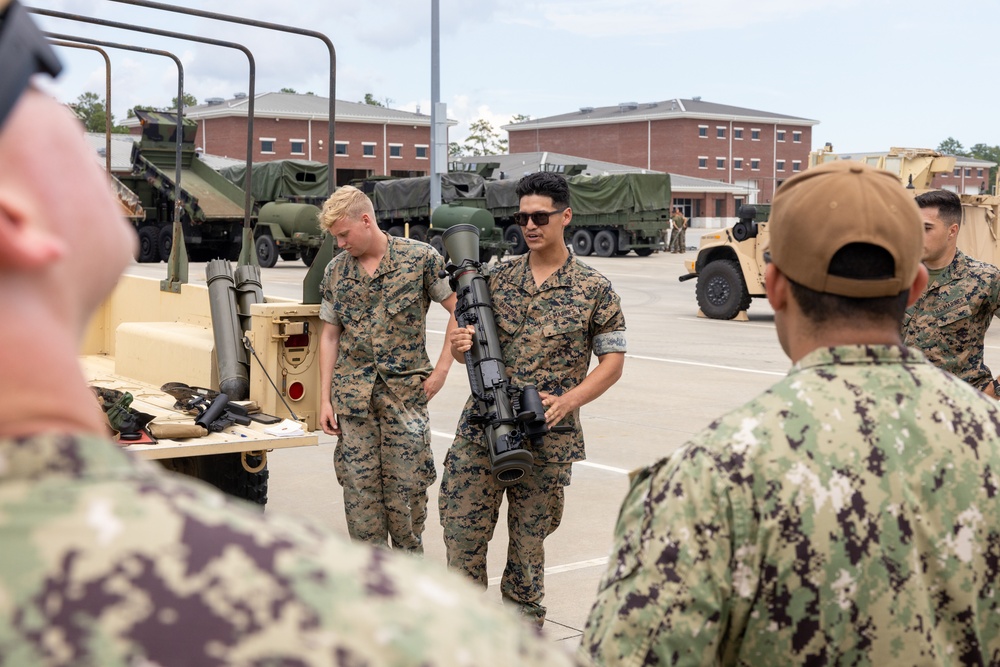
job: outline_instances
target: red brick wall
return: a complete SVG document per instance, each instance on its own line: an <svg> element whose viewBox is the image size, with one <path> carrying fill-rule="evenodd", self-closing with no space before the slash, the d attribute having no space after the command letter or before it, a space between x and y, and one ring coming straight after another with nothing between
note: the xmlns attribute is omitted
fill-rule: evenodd
<svg viewBox="0 0 1000 667"><path fill-rule="evenodd" d="M759 203L771 202L776 182L793 176L793 161L799 161L801 171L808 167L808 156L811 146L811 127L758 122L687 118L514 131L509 134L510 153L548 151L702 178L727 182L750 179L757 181ZM714 217L714 204L705 199L706 210L703 215ZM743 170L733 170L733 158L743 158ZM776 160L785 160L785 171L775 171ZM735 139L734 128L743 128L743 139ZM717 126L725 127L725 138L717 138ZM785 132L785 141L776 141L776 130ZM725 169L718 170L716 160L725 157ZM759 170L751 171L751 159L759 160ZM705 169L699 168L699 156L707 157ZM707 125L706 138L699 137L699 128ZM793 132L801 132L800 142L793 141ZM759 138L753 141L751 132L759 129ZM730 197L727 208L733 205Z"/></svg>

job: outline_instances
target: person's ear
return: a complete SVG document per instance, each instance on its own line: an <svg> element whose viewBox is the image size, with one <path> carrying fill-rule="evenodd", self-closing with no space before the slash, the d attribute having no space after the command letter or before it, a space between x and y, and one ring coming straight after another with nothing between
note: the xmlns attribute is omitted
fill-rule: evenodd
<svg viewBox="0 0 1000 667"><path fill-rule="evenodd" d="M11 269L26 271L36 270L64 256L68 249L62 240L34 223L26 208L22 207L15 198L0 191L0 270Z"/></svg>
<svg viewBox="0 0 1000 667"><path fill-rule="evenodd" d="M562 212L562 225L565 229L569 225L572 218L572 209L568 207Z"/></svg>
<svg viewBox="0 0 1000 667"><path fill-rule="evenodd" d="M925 290L929 281L928 271L925 265L921 263L918 268L917 274L909 291L906 307L913 305Z"/></svg>
<svg viewBox="0 0 1000 667"><path fill-rule="evenodd" d="M777 312L786 309L789 296L789 283L786 277L777 268L773 262L767 264L765 270L765 286L767 299L773 310Z"/></svg>

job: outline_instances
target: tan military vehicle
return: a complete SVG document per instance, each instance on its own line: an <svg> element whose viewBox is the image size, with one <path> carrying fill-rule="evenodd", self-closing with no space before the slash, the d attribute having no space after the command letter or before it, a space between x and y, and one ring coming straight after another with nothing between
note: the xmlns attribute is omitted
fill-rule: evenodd
<svg viewBox="0 0 1000 667"><path fill-rule="evenodd" d="M743 206L739 212L739 221L732 227L702 236L696 259L685 262L688 273L679 277L681 281L697 279L696 295L700 316L716 319L747 319L746 312L753 298L765 297L763 250L767 247L768 234L766 217L753 206ZM1000 266L1000 230L997 223L1000 210L1000 195L962 194L963 218L959 236L959 248L969 256ZM850 155L853 159L898 175L902 186L910 190L914 196L929 190L934 174L953 171L956 158L928 149L893 148L884 153ZM845 157L833 153L828 144L824 149L810 154L809 167Z"/></svg>

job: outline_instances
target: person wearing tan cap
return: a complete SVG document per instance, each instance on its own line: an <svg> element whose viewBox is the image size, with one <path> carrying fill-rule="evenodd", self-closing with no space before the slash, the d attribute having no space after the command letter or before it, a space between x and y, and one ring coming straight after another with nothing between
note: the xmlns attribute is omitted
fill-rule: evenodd
<svg viewBox="0 0 1000 667"><path fill-rule="evenodd" d="M841 160L802 172L779 188L773 201L766 285L780 344L794 365L784 380L740 408L720 418L669 457L635 473L616 528L613 549L582 639L579 653L600 665L994 665L1000 652L1000 409L980 392L929 363L919 351L902 346L899 321L927 283L920 212L893 175Z"/></svg>
<svg viewBox="0 0 1000 667"><path fill-rule="evenodd" d="M111 443L94 396L87 385L75 354L88 320L130 261L137 241L83 137L83 128L70 111L30 85L35 73L58 73L59 62L22 5L0 0L0 313L0 564L0 665L377 665L388 666L569 665L570 657L496 605L484 601L474 587L445 568L352 542L286 516L260 513L209 486L134 459Z"/></svg>
<svg viewBox="0 0 1000 667"><path fill-rule="evenodd" d="M1000 311L1000 268L971 258L956 248L962 217L962 202L956 193L941 190L925 192L915 198L923 219L924 237L924 261L930 276L928 287L916 302L908 309L903 321L903 339L905 344L920 349L935 366L952 373L991 396L1000 399L1000 382L993 375L984 360L985 335L993 319Z"/></svg>

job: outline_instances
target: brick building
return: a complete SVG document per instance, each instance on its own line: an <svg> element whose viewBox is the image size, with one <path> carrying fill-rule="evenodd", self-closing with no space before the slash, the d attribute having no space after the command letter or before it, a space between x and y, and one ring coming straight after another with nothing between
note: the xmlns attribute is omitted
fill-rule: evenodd
<svg viewBox="0 0 1000 667"><path fill-rule="evenodd" d="M550 151L658 171L733 184L746 193L745 197L714 198L709 205L712 210L698 210L696 202L689 215L693 218L732 218L739 203L770 203L775 189L785 179L807 167L815 120L707 102L697 97L641 104L625 103L612 107L584 107L575 112L503 126L509 135L510 153Z"/></svg>
<svg viewBox="0 0 1000 667"><path fill-rule="evenodd" d="M991 170L997 164L990 161L967 157L956 157L955 166L953 172L936 174L932 181L932 187L948 190L960 194L994 194L994 184L990 178Z"/></svg>
<svg viewBox="0 0 1000 667"><path fill-rule="evenodd" d="M373 105L336 100L335 159L336 185L346 184L353 179L379 175L402 176L424 176L430 172L430 116ZM327 162L327 151L329 98L315 95L287 93L264 93L256 95L252 144L254 161L294 158ZM185 116L198 123L196 145L205 153L245 160L247 147L248 96L238 94L231 99L211 98L201 105L185 108ZM122 124L133 126L132 133L139 134L138 120L130 119ZM458 124L449 120L449 126Z"/></svg>

